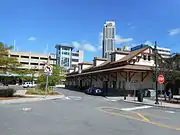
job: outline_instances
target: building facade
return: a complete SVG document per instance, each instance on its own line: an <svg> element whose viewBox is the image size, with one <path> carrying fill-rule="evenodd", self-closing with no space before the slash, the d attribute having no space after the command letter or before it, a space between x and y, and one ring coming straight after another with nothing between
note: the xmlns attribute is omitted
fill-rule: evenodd
<svg viewBox="0 0 180 135"><path fill-rule="evenodd" d="M73 46L65 45L58 44L57 46L56 44L56 57L57 65L61 66L67 69L71 67L72 65L72 54Z"/></svg>
<svg viewBox="0 0 180 135"><path fill-rule="evenodd" d="M104 24L103 34L102 47L102 57L105 58L110 58L111 55L110 55L115 49L115 41L116 29L115 22L111 21L107 21L109 22L106 22L106 24Z"/></svg>
<svg viewBox="0 0 180 135"><path fill-rule="evenodd" d="M95 57L94 59L94 63L80 63L77 69L72 70L69 74L67 74L66 82L66 86L69 87L90 87L92 86L97 87L102 89L106 92L118 92L127 91L131 94L132 94L134 90L145 88L155 88L155 84L153 80L153 70L152 72L154 65L154 55L153 48L149 46L133 51L129 52L119 51L114 51L111 55L112 58L110 60L105 58L99 58ZM164 88L166 86L158 84L158 89ZM164 62L162 57L159 57L159 62Z"/></svg>
<svg viewBox="0 0 180 135"><path fill-rule="evenodd" d="M79 65L77 64L83 62L84 58L84 52L81 50L79 50L75 52L73 52L73 48L75 47L72 46L59 44L57 45L56 46L56 57L57 65L59 65L65 68L65 69L69 69L70 68Z"/></svg>
<svg viewBox="0 0 180 135"><path fill-rule="evenodd" d="M54 54L42 54L38 53L26 52L22 52L14 51L10 50L9 53L9 55L7 56L17 58L19 62L22 66L19 68L26 69L35 69L40 70L38 69L43 69L45 64L56 65L56 55Z"/></svg>
<svg viewBox="0 0 180 135"><path fill-rule="evenodd" d="M170 58L171 56L171 49L162 47L157 47L157 52L164 58ZM134 51L142 48L147 46L149 45L143 44L139 45L136 46L131 48L131 51ZM154 46L151 45L151 46L154 50Z"/></svg>
<svg viewBox="0 0 180 135"><path fill-rule="evenodd" d="M74 67L78 65L78 63L82 63L84 59L83 60L84 56L84 51L80 50L79 50L75 52L72 52L72 67Z"/></svg>

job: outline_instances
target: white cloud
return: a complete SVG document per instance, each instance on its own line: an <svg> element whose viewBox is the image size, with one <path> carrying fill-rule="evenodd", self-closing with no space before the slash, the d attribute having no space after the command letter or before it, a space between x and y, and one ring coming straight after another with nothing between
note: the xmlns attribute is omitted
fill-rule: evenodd
<svg viewBox="0 0 180 135"><path fill-rule="evenodd" d="M79 42L75 41L71 43L73 44L72 45L77 49L81 49L81 44Z"/></svg>
<svg viewBox="0 0 180 135"><path fill-rule="evenodd" d="M119 44L129 42L133 40L133 38L122 38L121 36L117 35L115 37L115 44Z"/></svg>
<svg viewBox="0 0 180 135"><path fill-rule="evenodd" d="M168 31L170 36L172 36L176 35L180 33L180 28L174 28L176 29L172 29Z"/></svg>
<svg viewBox="0 0 180 135"><path fill-rule="evenodd" d="M31 41L36 41L36 37L29 37L28 40Z"/></svg>
<svg viewBox="0 0 180 135"><path fill-rule="evenodd" d="M119 35L115 35L115 44L120 44L132 41L134 39L132 38L123 38ZM99 34L100 42L101 45L102 43L103 38L103 34L101 31Z"/></svg>
<svg viewBox="0 0 180 135"><path fill-rule="evenodd" d="M97 50L98 46L97 48L93 45L84 41L82 42L84 43L82 43L75 41L71 43L73 44L72 45L77 49L80 49L91 52L97 52Z"/></svg>
<svg viewBox="0 0 180 135"><path fill-rule="evenodd" d="M84 50L91 52L96 52L97 50L98 49L94 47L96 46L91 45L93 44L87 43L85 44L83 44Z"/></svg>
<svg viewBox="0 0 180 135"><path fill-rule="evenodd" d="M152 45L154 43L152 42L147 40L144 44L148 45Z"/></svg>
<svg viewBox="0 0 180 135"><path fill-rule="evenodd" d="M100 50L102 50L102 45L99 45L97 49Z"/></svg>

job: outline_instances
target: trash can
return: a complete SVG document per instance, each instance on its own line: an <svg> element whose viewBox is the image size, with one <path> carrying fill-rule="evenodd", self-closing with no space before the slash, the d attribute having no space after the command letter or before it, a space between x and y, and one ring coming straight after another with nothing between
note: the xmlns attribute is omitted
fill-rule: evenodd
<svg viewBox="0 0 180 135"><path fill-rule="evenodd" d="M144 97L142 89L141 91L138 91L138 100L139 102L143 102L143 97Z"/></svg>

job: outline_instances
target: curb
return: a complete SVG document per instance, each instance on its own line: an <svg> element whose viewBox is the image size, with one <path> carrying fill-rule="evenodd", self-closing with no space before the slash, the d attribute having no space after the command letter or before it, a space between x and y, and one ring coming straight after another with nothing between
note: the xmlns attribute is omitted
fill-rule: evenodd
<svg viewBox="0 0 180 135"><path fill-rule="evenodd" d="M165 106L158 105L154 104L150 104L141 102L134 101L122 100L125 102L137 104L147 105L152 106L159 108L163 108L176 109L180 110L180 108L173 107Z"/></svg>
<svg viewBox="0 0 180 135"><path fill-rule="evenodd" d="M4 100L0 101L0 104L12 104L21 103L25 103L39 101L52 100L59 99L65 97L64 95L60 95L58 96L52 96L40 97L36 97L32 98L32 97L27 98L29 97L24 98L9 100Z"/></svg>

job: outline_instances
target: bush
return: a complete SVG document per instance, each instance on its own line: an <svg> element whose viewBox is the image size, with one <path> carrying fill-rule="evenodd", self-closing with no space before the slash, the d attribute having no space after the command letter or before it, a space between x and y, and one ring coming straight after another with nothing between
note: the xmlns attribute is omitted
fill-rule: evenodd
<svg viewBox="0 0 180 135"><path fill-rule="evenodd" d="M38 89L31 89L27 90L26 94L33 95L59 95L59 93L55 91L50 90L50 89L47 91L42 90Z"/></svg>
<svg viewBox="0 0 180 135"><path fill-rule="evenodd" d="M8 88L4 89L0 89L0 97L12 97L15 91L13 91L15 90L11 88Z"/></svg>

